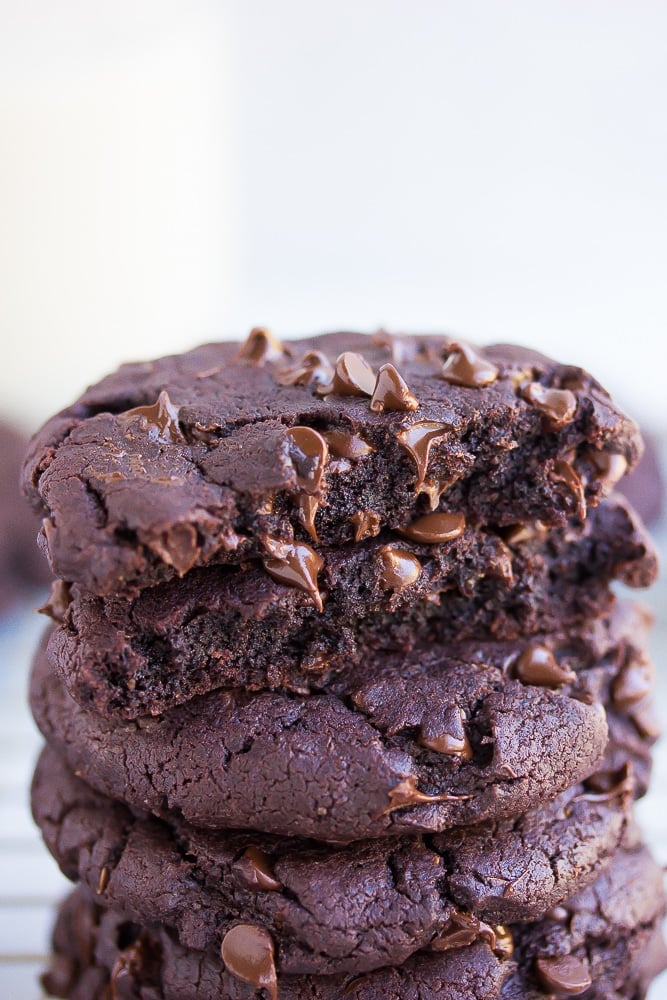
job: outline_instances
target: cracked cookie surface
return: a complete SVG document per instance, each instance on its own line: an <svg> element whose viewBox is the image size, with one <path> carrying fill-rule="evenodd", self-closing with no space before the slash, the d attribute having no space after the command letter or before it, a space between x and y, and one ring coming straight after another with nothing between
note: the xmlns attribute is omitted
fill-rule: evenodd
<svg viewBox="0 0 667 1000"><path fill-rule="evenodd" d="M250 557L272 558L268 545L342 544L380 528L413 530L415 521L436 512L477 524L513 525L536 520L562 526L569 516L583 516L640 456L641 442L636 425L621 413L601 386L582 370L557 363L526 349L499 344L476 351L447 337L376 338L344 333L279 344L265 331L254 331L247 344L209 344L182 355L121 367L48 422L34 438L24 468L24 491L44 517L42 541L55 575L99 595L133 595L143 588L209 563L239 563Z"/></svg>

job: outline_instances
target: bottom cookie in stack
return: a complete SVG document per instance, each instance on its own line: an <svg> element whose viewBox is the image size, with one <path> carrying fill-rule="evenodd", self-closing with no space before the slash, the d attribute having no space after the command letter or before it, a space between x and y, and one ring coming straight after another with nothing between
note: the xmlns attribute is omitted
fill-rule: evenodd
<svg viewBox="0 0 667 1000"><path fill-rule="evenodd" d="M168 929L144 927L120 911L104 909L84 886L76 889L61 907L53 938L54 958L43 982L48 994L74 1000L246 1000L279 997L283 1000L504 1000L537 1000L546 996L583 996L588 1000L632 1000L643 997L649 983L667 964L667 954L660 929L665 909L661 871L641 844L621 848L610 866L592 885L536 922L506 928L499 937L466 923L446 940L444 952L439 950L437 941L399 966L386 966L364 975L303 976L277 976L270 939L249 925L239 923L233 940L223 945L223 957L183 948Z"/></svg>

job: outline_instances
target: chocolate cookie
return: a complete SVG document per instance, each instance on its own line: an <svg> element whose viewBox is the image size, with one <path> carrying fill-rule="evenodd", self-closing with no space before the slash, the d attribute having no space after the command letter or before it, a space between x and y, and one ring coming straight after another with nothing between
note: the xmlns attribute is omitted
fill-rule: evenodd
<svg viewBox="0 0 667 1000"><path fill-rule="evenodd" d="M408 650L419 642L444 642L472 638L511 639L540 632L565 631L607 611L611 603L610 578L616 578L631 586L647 586L656 578L657 558L647 533L622 498L605 500L585 521L548 532L535 526L507 535L467 528L456 539L441 545L419 544L387 536L336 549L318 549L322 565L317 583L323 607L315 607L312 594L272 579L260 565L204 568L142 592L134 601L98 597L59 585L51 614L64 621L51 638L49 656L76 701L103 714L130 717L157 713L217 687L288 688L301 692L323 688L338 671L358 666L377 650Z"/></svg>
<svg viewBox="0 0 667 1000"><path fill-rule="evenodd" d="M27 509L20 493L19 480L22 461L27 447L27 440L16 429L5 423L0 423L0 610L7 608L29 589L45 585L48 575L47 569L37 547L37 536L40 526L40 520Z"/></svg>
<svg viewBox="0 0 667 1000"><path fill-rule="evenodd" d="M254 330L245 344L213 344L149 363L124 365L47 423L33 441L23 474L26 494L45 517L43 541L55 575L97 594L132 596L142 588L210 563L239 563L255 555L278 580L295 579L312 594L319 566L311 544L340 545L389 527L426 541L443 541L465 523L509 526L539 520L554 526L586 513L639 457L642 445L636 425L621 413L601 386L586 373L518 347L496 345L479 351L445 337L374 338L344 333L281 344L266 331Z"/></svg>
<svg viewBox="0 0 667 1000"><path fill-rule="evenodd" d="M567 664L578 666L576 651L559 661L544 645L488 643L460 649L431 646L403 654L377 654L358 669L345 672L324 692L300 698L285 692L223 691L196 698L160 717L126 721L100 717L77 706L39 652L32 677L31 699L36 721L47 739L62 750L71 768L101 792L157 813L172 809L197 826L251 828L330 841L342 841L407 832L436 832L453 826L522 813L594 773L601 764L607 741L605 711L586 689L585 669L580 678Z"/></svg>
<svg viewBox="0 0 667 1000"><path fill-rule="evenodd" d="M432 942L433 951L419 953L400 966L380 969L365 975L313 976L278 975L272 938L254 924L244 923L228 934L222 947L222 958L182 948L167 931L151 931L113 910L104 911L82 888L75 891L63 904L54 933L54 961L43 982L48 992L72 1000L102 1000L110 987L118 1000L258 1000L431 1000L534 1000L548 996L582 996L589 1000L642 1000L650 982L667 964L660 924L664 910L662 873L643 848L620 852L609 870L590 888L536 924L518 925L491 936L485 928L469 924L453 927Z"/></svg>
<svg viewBox="0 0 667 1000"><path fill-rule="evenodd" d="M50 850L67 876L83 882L110 907L121 910L142 924L163 924L175 930L182 946L218 953L223 936L240 920L263 927L274 939L278 966L286 974L361 972L404 961L455 922L473 918L491 925L536 919L595 879L624 839L630 818L631 793L627 786L601 796L580 785L517 820L457 829L448 834L367 841L336 849L306 841L248 833L210 833L199 831L176 819L168 823L139 814L95 792L72 774L56 751L47 747L37 764L32 793L33 814Z"/></svg>

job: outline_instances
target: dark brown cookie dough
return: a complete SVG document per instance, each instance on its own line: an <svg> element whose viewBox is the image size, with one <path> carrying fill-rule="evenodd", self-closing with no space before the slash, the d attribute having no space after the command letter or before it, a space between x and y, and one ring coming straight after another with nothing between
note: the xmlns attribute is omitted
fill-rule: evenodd
<svg viewBox="0 0 667 1000"><path fill-rule="evenodd" d="M317 609L310 594L272 579L260 565L204 568L142 592L134 601L98 598L72 587L69 607L53 611L64 622L51 638L50 657L74 698L83 705L103 714L130 718L159 712L218 687L287 688L300 692L322 689L337 672L360 665L377 650L408 650L419 642L450 642L468 638L512 639L541 632L565 631L609 610L612 577L632 586L648 586L656 577L657 557L646 531L622 498L611 498L592 511L584 525L574 522L548 533L534 527L502 535L470 528L446 545L419 544L390 535L337 549L318 549L323 563L318 582L324 609ZM407 573L411 583L406 587L401 573Z"/></svg>
<svg viewBox="0 0 667 1000"><path fill-rule="evenodd" d="M183 948L165 931L150 931L113 910L104 911L82 888L75 891L63 904L54 933L54 959L44 981L47 992L73 1000L103 1000L109 987L120 1000L283 1000L480 1000L539 1000L548 996L584 995L587 1000L643 1000L650 981L667 965L667 958L660 925L664 911L663 874L643 848L619 852L610 868L593 886L541 921L512 927L494 939L472 928L458 929L461 947L451 948L454 928L440 939L440 947L450 944L449 950L418 953L399 967L380 969L363 976L278 976L271 939L262 937L254 925L245 923L225 951L226 965L218 958Z"/></svg>
<svg viewBox="0 0 667 1000"><path fill-rule="evenodd" d="M586 671L577 656L592 656L590 636L578 652L571 638L560 664L544 646L492 643L456 648L429 646L405 654L376 655L356 671L345 672L324 692L301 698L286 692L217 691L192 700L162 716L131 721L104 719L77 706L39 652L32 677L31 703L38 724L47 739L60 747L71 767L100 792L155 812L175 809L196 826L257 828L276 833L340 841L408 832L433 832L464 824L521 813L583 779L599 768L608 742L604 708L588 690ZM596 640L613 661L619 643L601 626ZM570 665L583 669L579 677Z"/></svg>
<svg viewBox="0 0 667 1000"><path fill-rule="evenodd" d="M217 953L226 932L240 920L263 927L274 939L279 969L290 974L364 972L389 964L400 964L455 922L472 916L491 925L536 919L595 879L624 839L630 818L631 791L621 787L611 796L600 796L581 784L517 820L461 828L448 834L357 842L337 849L307 841L248 833L211 833L199 831L176 819L166 822L137 813L93 791L71 773L55 750L46 748L37 766L32 789L33 814L50 850L68 877L81 881L109 907L121 910L142 924L163 924L175 930L182 946Z"/></svg>
<svg viewBox="0 0 667 1000"><path fill-rule="evenodd" d="M447 514L449 530L461 521L508 526L538 520L555 526L595 505L642 453L637 426L623 415L598 383L580 369L559 364L526 349L498 344L476 352L445 337L388 339L341 333L279 345L267 333L256 330L245 344L209 344L179 356L123 366L47 423L33 440L23 476L26 494L45 517L43 540L55 575L100 595L133 595L140 589L208 563L242 562L250 555L261 556L281 577L294 572L294 545L337 545L384 527L423 532L419 519L433 509ZM311 578L315 568L303 569L304 556L297 572Z"/></svg>

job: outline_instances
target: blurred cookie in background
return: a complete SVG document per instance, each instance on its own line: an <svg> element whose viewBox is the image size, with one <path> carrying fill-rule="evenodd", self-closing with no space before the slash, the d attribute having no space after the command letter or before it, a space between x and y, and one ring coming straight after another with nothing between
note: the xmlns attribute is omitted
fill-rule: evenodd
<svg viewBox="0 0 667 1000"><path fill-rule="evenodd" d="M647 434L643 434L645 449L644 453L635 469L622 479L616 489L626 496L648 527L654 525L664 516L665 504L665 481L661 465L659 448L655 438Z"/></svg>
<svg viewBox="0 0 667 1000"><path fill-rule="evenodd" d="M18 484L20 468L27 448L27 439L15 428L5 422L0 422L0 614L17 601L31 589L45 587L49 578L47 563L38 548L36 539L40 525L39 518L30 511L20 493Z"/></svg>

